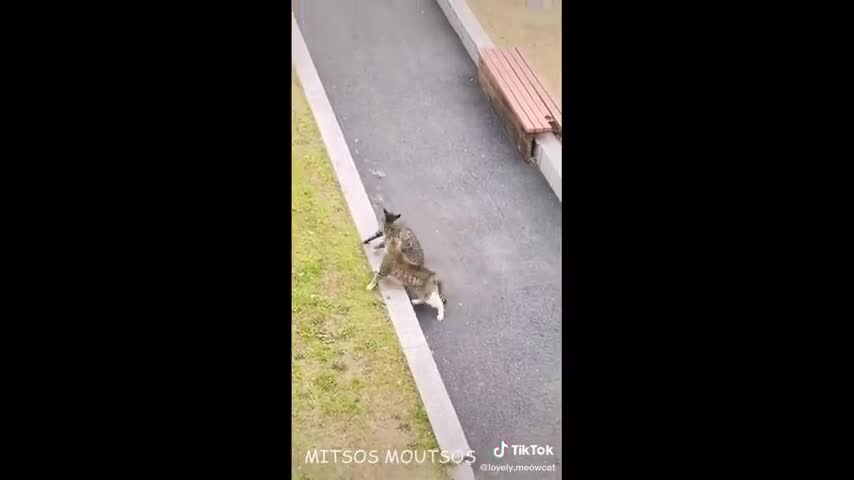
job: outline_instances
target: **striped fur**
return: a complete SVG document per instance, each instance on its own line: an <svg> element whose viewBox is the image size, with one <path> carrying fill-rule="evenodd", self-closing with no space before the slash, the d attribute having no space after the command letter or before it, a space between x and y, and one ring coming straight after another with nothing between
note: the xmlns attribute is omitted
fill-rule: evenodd
<svg viewBox="0 0 854 480"><path fill-rule="evenodd" d="M383 208L384 215L383 226L374 235L363 241L363 244L367 244L373 240L384 236L384 240L375 248L383 248L390 238L399 238L401 241L401 250L406 261L414 265L424 266L424 253L417 238L411 229L399 221L400 214L394 214Z"/></svg>
<svg viewBox="0 0 854 480"><path fill-rule="evenodd" d="M441 321L444 317L444 307L446 300L442 292L441 281L436 273L422 265L415 265L406 259L401 248L402 240L395 236L387 240L386 253L378 271L366 288L371 291L381 279L390 276L396 278L406 287L411 288L414 292L413 305L426 303L436 308L438 312L437 319Z"/></svg>

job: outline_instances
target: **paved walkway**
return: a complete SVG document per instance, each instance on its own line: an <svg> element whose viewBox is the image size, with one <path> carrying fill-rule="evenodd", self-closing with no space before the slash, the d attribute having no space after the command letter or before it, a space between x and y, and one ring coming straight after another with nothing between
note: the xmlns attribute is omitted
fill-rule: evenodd
<svg viewBox="0 0 854 480"><path fill-rule="evenodd" d="M434 0L309 0L296 3L296 17L369 196L378 212L383 206L400 213L418 235L427 254L427 265L442 275L448 303L445 321L437 323L432 307L415 308L468 440L478 459L474 469L479 478L560 478L561 438L561 205L538 170L520 161L477 83L475 67ZM552 458L504 456L501 464L558 464L558 474L481 474L480 463L498 463L491 451L500 443L553 445L556 455Z"/></svg>

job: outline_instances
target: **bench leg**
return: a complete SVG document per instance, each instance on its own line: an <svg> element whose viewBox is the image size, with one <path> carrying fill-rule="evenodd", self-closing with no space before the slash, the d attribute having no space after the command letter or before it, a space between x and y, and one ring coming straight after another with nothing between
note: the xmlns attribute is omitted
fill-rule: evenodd
<svg viewBox="0 0 854 480"><path fill-rule="evenodd" d="M491 105L501 121L504 129L509 135L511 140L522 158L525 162L532 165L535 163L534 154L534 136L531 134L526 134L516 120L514 116L495 89L482 68L478 68L478 75L479 82Z"/></svg>

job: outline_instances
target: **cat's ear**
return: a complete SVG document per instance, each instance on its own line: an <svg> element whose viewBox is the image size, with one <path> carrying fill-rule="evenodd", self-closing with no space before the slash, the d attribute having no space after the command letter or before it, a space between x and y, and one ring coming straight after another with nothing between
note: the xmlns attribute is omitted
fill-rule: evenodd
<svg viewBox="0 0 854 480"><path fill-rule="evenodd" d="M394 214L384 208L383 209L385 222L387 223L391 223L395 221L396 219L400 217L400 214Z"/></svg>

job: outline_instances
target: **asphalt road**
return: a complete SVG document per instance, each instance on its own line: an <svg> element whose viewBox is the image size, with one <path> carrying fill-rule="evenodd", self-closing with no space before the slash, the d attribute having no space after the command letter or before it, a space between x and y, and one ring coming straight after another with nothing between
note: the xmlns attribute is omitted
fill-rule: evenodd
<svg viewBox="0 0 854 480"><path fill-rule="evenodd" d="M448 303L444 322L436 322L434 309L421 305L415 309L470 445L476 452L475 472L478 478L560 478L561 448L561 205L538 170L521 162L477 83L475 67L434 0L299 0L294 10L312 57L374 207L380 213L383 206L397 213L415 230L426 252L426 264L442 276ZM556 455L549 457L506 456L500 460L492 457L492 451L503 440L509 444L552 445ZM480 463L557 464L558 473L481 473Z"/></svg>

